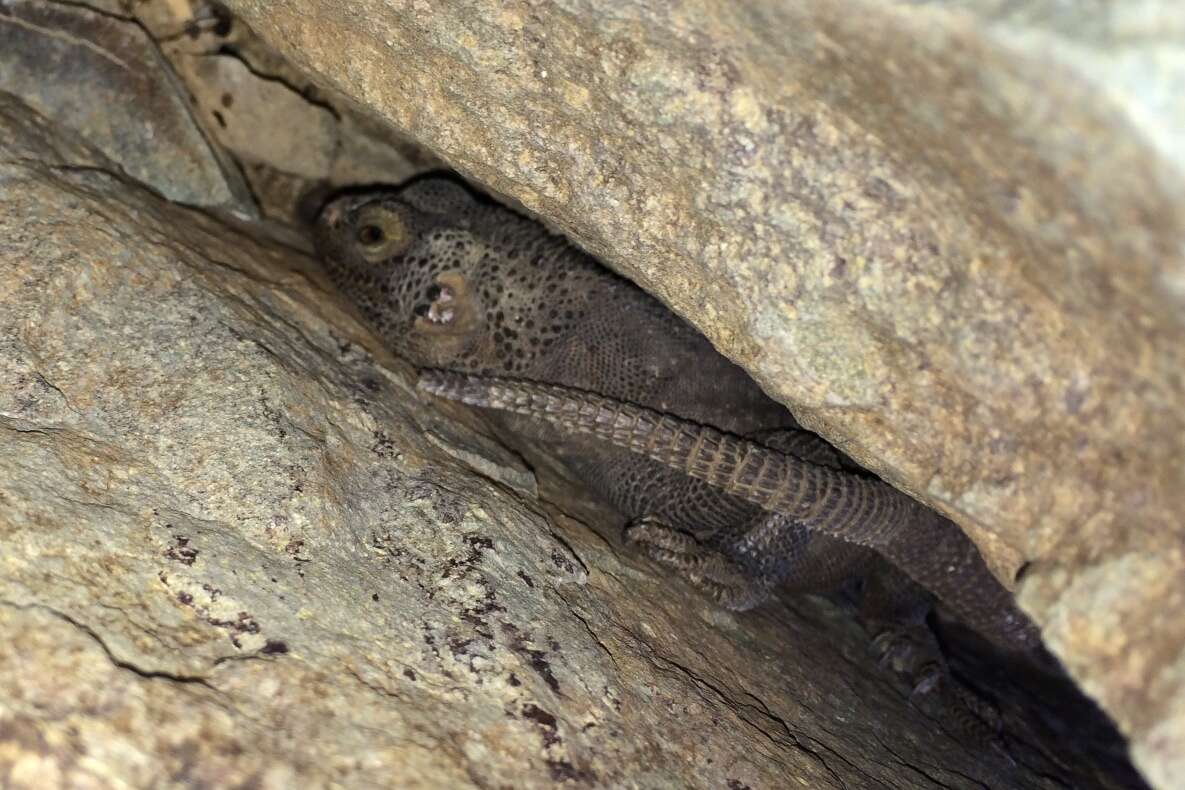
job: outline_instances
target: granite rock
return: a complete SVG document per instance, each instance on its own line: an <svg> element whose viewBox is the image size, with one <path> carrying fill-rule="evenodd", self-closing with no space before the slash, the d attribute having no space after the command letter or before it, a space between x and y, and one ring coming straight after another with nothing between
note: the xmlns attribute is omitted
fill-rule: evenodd
<svg viewBox="0 0 1185 790"><path fill-rule="evenodd" d="M125 177L101 153L0 93L0 459L0 784L16 788L127 786L670 787L813 787L1053 788L1055 771L1036 749L1015 769L993 750L962 745L911 706L871 657L865 636L835 607L810 599L735 617L535 497L531 474L456 412L419 399L407 369L382 351L342 305L313 261L237 226L171 203Z"/></svg>
<svg viewBox="0 0 1185 790"><path fill-rule="evenodd" d="M622 2L611 13L585 0L548 3L361 0L356 3L232 0L227 5L312 76L433 151L466 176L517 202L667 302L811 426L885 479L952 516L976 539L1006 584L1024 570L1020 599L1075 677L1119 722L1145 775L1164 788L1185 773L1185 618L1177 617L1185 588L1185 284L1185 32L1172 2L1013 3L1000 0L843 2Z"/></svg>
<svg viewBox="0 0 1185 790"><path fill-rule="evenodd" d="M3 0L0 4L0 91L17 94L32 107L86 138L133 177L178 202L229 209L245 216L254 216L254 206L239 171L222 149L212 145L196 120L179 81L173 75L150 34L115 3L62 3L49 0Z"/></svg>

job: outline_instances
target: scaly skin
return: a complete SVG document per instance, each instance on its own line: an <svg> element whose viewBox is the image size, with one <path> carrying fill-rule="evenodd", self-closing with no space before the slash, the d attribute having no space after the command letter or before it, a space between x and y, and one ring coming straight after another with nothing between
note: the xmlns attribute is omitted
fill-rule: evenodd
<svg viewBox="0 0 1185 790"><path fill-rule="evenodd" d="M925 693L950 685L944 662L923 623L934 593L972 626L1011 648L1027 648L1037 641L1036 630L985 566L976 548L954 524L859 469L815 435L800 430L788 410L767 397L745 372L716 352L702 336L653 298L536 223L477 198L450 180L429 177L399 188L340 195L324 207L314 229L317 246L336 285L353 301L393 351L422 369L444 369L467 377L434 372L422 379L429 391L503 411L499 421L524 440L546 448L628 519L627 537L660 563L677 570L729 608L744 609L758 604L779 588L823 593L855 577L865 579L864 621L875 630L887 661Z"/></svg>
<svg viewBox="0 0 1185 790"><path fill-rule="evenodd" d="M882 482L810 462L745 439L652 410L576 390L537 383L430 370L422 373L419 386L432 394L476 406L516 413L546 421L567 431L591 435L703 481L832 538L874 550L947 603L967 624L1006 647L1033 647L1039 639L1030 621L1016 608L1011 595L998 584L975 547L958 526Z"/></svg>

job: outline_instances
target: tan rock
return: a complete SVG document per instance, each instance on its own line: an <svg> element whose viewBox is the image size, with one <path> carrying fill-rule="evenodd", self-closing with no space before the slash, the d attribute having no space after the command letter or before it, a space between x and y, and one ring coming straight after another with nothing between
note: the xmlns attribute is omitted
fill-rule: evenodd
<svg viewBox="0 0 1185 790"><path fill-rule="evenodd" d="M642 787L1054 787L1048 776L1077 771L1087 785L1118 786L1093 766L1087 738L1067 749L1024 747L1017 770L989 749L962 746L910 706L870 656L865 636L831 606L808 600L739 617L727 613L568 518L544 519L527 475L491 443L417 398L401 366L372 347L368 334L346 314L311 260L164 200L117 175L99 152L55 137L46 122L0 94L0 485L0 784L11 787L204 786L314 787L619 786Z"/></svg>
<svg viewBox="0 0 1185 790"><path fill-rule="evenodd" d="M150 36L114 3L76 4L47 2L43 0L13 0L0 7L0 91L19 94L28 104L84 137L134 177L180 203L229 208L245 216L254 214L250 196L238 171L222 150L211 146L193 117L182 91Z"/></svg>
<svg viewBox="0 0 1185 790"><path fill-rule="evenodd" d="M1046 629L1052 647L1130 735L1142 770L1163 788L1185 773L1185 618L1161 616L1185 588L1185 408L1185 49L1185 31L1174 3L1152 0L1082 7L1057 3L732 2L617 3L611 15L586 3L360 1L355 3L235 0L227 3L292 59L478 181L519 201L670 304L814 427L873 470L956 518L984 548L1006 581L1027 562L1022 601Z"/></svg>

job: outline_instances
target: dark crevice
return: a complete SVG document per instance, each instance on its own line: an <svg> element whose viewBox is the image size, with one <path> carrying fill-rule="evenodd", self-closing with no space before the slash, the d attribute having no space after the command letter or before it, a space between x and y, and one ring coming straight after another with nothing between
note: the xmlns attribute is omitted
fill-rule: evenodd
<svg viewBox="0 0 1185 790"><path fill-rule="evenodd" d="M650 647L648 659L657 669L672 669L687 679L698 689L708 689L724 705L738 714L739 718L776 746L780 747L791 746L816 761L844 788L848 786L841 776L824 758L822 752L835 756L858 773L868 776L825 745L818 744L822 749L810 748L787 722L774 714L758 698L748 694L757 704L745 703L735 699L714 682L709 681L681 663L655 652L651 643L626 628L636 641ZM774 725L774 729L784 733L785 737L778 737L771 731L746 717L742 712L748 712Z"/></svg>
<svg viewBox="0 0 1185 790"><path fill-rule="evenodd" d="M132 23L142 27L137 19L133 16L129 14L126 15L104 8L97 7L88 3L83 0L47 0L47 5L84 10L106 18L113 19L125 23Z"/></svg>
<svg viewBox="0 0 1185 790"><path fill-rule="evenodd" d="M24 157L0 159L0 164L29 168L43 169L52 172L75 174L99 174L107 178L126 180L126 175L118 166L106 167L95 165L90 165L67 163L54 163L43 160ZM140 182L135 182L140 186L152 191L159 196L155 191Z"/></svg>
<svg viewBox="0 0 1185 790"><path fill-rule="evenodd" d="M99 647L114 666L146 679L164 680L180 684L200 686L216 694L221 694L219 690L208 682L204 677L160 670L150 670L140 667L128 660L118 657L111 649L97 631L90 626L63 612L45 604L40 603L22 604L0 599L0 604L22 611L39 610L67 623L91 638Z"/></svg>
<svg viewBox="0 0 1185 790"><path fill-rule="evenodd" d="M569 611L582 625L590 637L594 642L607 657L617 671L620 672L621 668L612 652L604 643L585 617L580 614L564 597L559 591L553 588L553 590L568 606Z"/></svg>
<svg viewBox="0 0 1185 790"><path fill-rule="evenodd" d="M21 434L32 434L50 437L55 429L37 428L24 428L8 425L4 425L5 429Z"/></svg>
<svg viewBox="0 0 1185 790"><path fill-rule="evenodd" d="M930 773L926 769L911 761L905 759L874 732L873 736L881 747L896 760L898 765L920 776L939 787L950 788L951 786ZM991 790L990 786L979 780L964 773L943 768L984 790Z"/></svg>
<svg viewBox="0 0 1185 790"><path fill-rule="evenodd" d="M71 404L70 400L60 388L51 382L40 372L34 371L33 375L46 387L57 393L62 399L68 410L77 416L81 416L80 412Z"/></svg>

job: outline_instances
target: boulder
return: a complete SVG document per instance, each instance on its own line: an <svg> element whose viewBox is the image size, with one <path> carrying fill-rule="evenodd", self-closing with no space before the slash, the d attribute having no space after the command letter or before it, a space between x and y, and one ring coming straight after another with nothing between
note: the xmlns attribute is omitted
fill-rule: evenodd
<svg viewBox="0 0 1185 790"><path fill-rule="evenodd" d="M883 788L1056 787L1050 777L1082 774L1087 785L1117 786L1089 755L1043 747L1049 738L1021 723L1018 767L985 745L964 744L912 707L871 655L866 637L843 612L824 601L806 599L732 615L562 512L562 502L538 498L533 477L465 413L422 400L407 369L379 348L341 303L313 260L241 223L179 206L125 177L103 154L7 95L0 94L0 535L0 784L15 788L108 786L291 787L636 786ZM1003 710L1010 717L1024 696L1013 692Z"/></svg>
<svg viewBox="0 0 1185 790"><path fill-rule="evenodd" d="M231 209L246 217L255 215L251 197L235 165L222 148L211 145L153 38L112 0L87 5L36 0L6 0L0 7L0 90L18 95L33 108L84 136L132 176L177 202ZM118 112L127 107L132 96L137 113Z"/></svg>
<svg viewBox="0 0 1185 790"><path fill-rule="evenodd" d="M1019 597L1073 675L1131 737L1135 760L1153 782L1169 788L1185 771L1185 600L1185 379L1185 32L1171 2L1139 0L1090 12L1060 3L772 2L617 2L611 15L593 4L369 0L229 0L228 5L319 83L429 148L461 173L535 213L684 315L801 419L882 477L953 517L978 542L1006 584L1024 571Z"/></svg>

